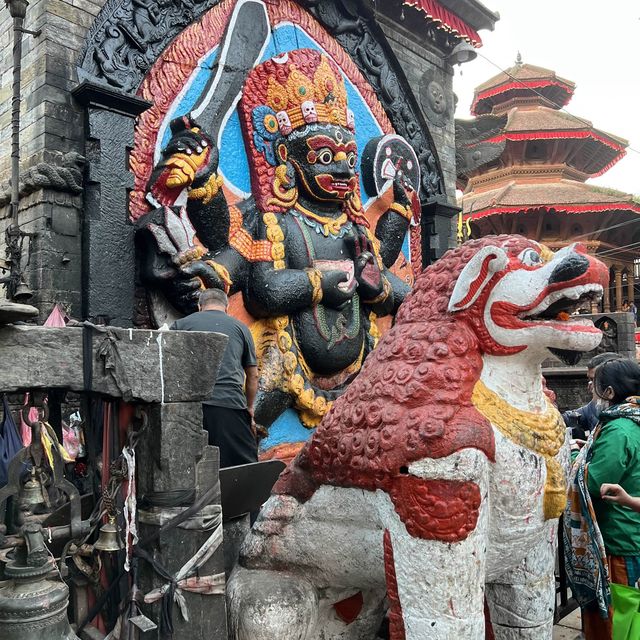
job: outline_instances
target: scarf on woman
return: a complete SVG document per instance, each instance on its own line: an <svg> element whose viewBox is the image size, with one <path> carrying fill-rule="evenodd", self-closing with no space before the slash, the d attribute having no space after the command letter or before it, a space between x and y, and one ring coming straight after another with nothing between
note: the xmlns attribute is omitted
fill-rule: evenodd
<svg viewBox="0 0 640 640"><path fill-rule="evenodd" d="M588 465L591 459L593 444L606 424L617 418L629 418L640 425L640 397L627 398L625 403L615 405L603 411L600 415L600 421L576 459L570 473L568 488L568 499L563 522L563 533L566 569L574 596L582 608L595 600L603 618L607 618L611 597L604 542L596 520L592 500L587 487Z"/></svg>

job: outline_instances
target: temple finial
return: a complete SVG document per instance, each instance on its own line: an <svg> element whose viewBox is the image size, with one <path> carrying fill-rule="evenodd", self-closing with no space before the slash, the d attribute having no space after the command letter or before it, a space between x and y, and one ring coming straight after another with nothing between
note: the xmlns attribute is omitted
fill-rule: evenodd
<svg viewBox="0 0 640 640"><path fill-rule="evenodd" d="M522 61L522 57L520 51L517 52L516 63L515 61L516 66L522 66L523 62Z"/></svg>

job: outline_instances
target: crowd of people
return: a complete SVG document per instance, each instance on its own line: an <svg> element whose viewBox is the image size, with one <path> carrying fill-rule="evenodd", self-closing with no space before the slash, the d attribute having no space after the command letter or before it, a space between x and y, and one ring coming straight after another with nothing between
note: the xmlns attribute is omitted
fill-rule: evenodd
<svg viewBox="0 0 640 640"><path fill-rule="evenodd" d="M589 386L592 393L592 400L579 410L565 414L565 419L572 429L572 444L576 452L570 475L567 507L564 516L564 527L566 563L573 593L581 606L585 640L607 640L636 637L613 632L617 620L612 603L612 590L621 587L640 587L640 364L613 353L598 355L588 363Z"/></svg>

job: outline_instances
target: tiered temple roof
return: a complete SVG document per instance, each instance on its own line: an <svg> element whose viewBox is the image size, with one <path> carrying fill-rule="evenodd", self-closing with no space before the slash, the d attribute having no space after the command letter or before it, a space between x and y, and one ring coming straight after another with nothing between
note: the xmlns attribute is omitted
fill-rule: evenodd
<svg viewBox="0 0 640 640"><path fill-rule="evenodd" d="M553 71L520 62L476 88L472 109L475 119L456 121L456 152L459 188L463 190L462 202L463 216L469 222L473 237L497 233L519 233L543 242L556 249L579 239L612 266L616 280L616 308L621 304L620 282L616 273L627 278L629 295L633 290L633 262L640 246L640 201L631 195L586 184L586 180L603 174L624 156L628 141L594 127L590 121L563 111L576 89L573 83L558 76Z"/></svg>
<svg viewBox="0 0 640 640"><path fill-rule="evenodd" d="M475 89L471 111L472 115L478 116L514 106L510 103L524 99L529 100L535 95L532 90L558 107L563 107L569 102L575 89L575 84L556 75L553 71L532 65L516 63L516 65L495 76Z"/></svg>

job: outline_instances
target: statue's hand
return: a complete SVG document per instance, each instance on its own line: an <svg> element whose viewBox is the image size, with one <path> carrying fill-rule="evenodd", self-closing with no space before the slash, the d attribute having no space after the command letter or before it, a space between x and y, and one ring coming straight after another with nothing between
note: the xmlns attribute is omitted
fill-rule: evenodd
<svg viewBox="0 0 640 640"><path fill-rule="evenodd" d="M340 309L344 307L354 295L356 288L356 281L348 285L348 274L343 271L335 270L329 270L322 273L322 291L323 293L322 302L325 306L336 309Z"/></svg>
<svg viewBox="0 0 640 640"><path fill-rule="evenodd" d="M412 197L415 191L408 180L404 176L403 172L398 170L393 181L393 201L405 207L411 207Z"/></svg>
<svg viewBox="0 0 640 640"><path fill-rule="evenodd" d="M174 306L184 313L189 313L197 311L200 292L203 288L215 288L224 289L224 285L215 270L204 261L198 260L186 264L175 270L171 282L165 282L164 291Z"/></svg>
<svg viewBox="0 0 640 640"><path fill-rule="evenodd" d="M171 139L164 153L173 155L180 154L185 155L192 160L193 166L198 168L195 174L194 186L199 186L198 182L206 181L209 177L217 171L219 162L219 151L206 134L196 130L196 132L192 131L185 131Z"/></svg>
<svg viewBox="0 0 640 640"><path fill-rule="evenodd" d="M167 145L162 151L161 158L154 168L146 187L161 205L173 205L179 196L185 188L199 188L205 185L216 173L218 167L219 157L218 149L212 140L198 125L190 116L182 116L171 121L170 126L172 135Z"/></svg>
<svg viewBox="0 0 640 640"><path fill-rule="evenodd" d="M180 267L180 272L191 279L197 279L206 289L211 288L216 288L224 290L224 284L218 274L212 266L205 261L201 260L195 260Z"/></svg>
<svg viewBox="0 0 640 640"><path fill-rule="evenodd" d="M355 270L355 278L358 285L359 294L364 301L371 300L377 297L382 293L384 284L381 271L375 258L374 249L371 242L364 234L358 233L348 239L348 246L353 258Z"/></svg>

